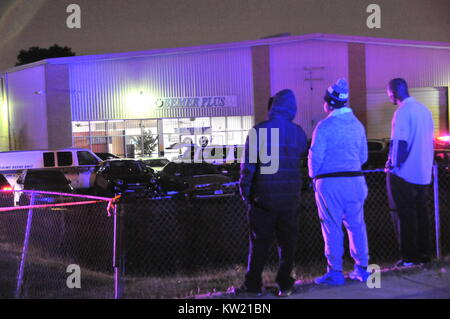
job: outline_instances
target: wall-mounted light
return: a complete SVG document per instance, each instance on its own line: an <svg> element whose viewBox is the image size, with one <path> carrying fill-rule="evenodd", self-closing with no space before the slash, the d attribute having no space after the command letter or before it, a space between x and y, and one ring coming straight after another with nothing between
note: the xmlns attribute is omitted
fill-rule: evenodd
<svg viewBox="0 0 450 319"><path fill-rule="evenodd" d="M139 116L148 115L151 110L155 107L156 99L154 96L142 90L137 91L139 92L128 94L125 99L126 107L130 112L134 116Z"/></svg>

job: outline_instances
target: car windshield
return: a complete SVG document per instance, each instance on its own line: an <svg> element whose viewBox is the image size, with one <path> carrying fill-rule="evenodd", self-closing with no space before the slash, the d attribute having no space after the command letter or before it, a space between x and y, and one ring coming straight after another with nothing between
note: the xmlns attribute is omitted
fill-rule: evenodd
<svg viewBox="0 0 450 319"><path fill-rule="evenodd" d="M169 160L165 159L149 159L151 160L146 160L144 161L148 166L153 167L162 167L169 163Z"/></svg>
<svg viewBox="0 0 450 319"><path fill-rule="evenodd" d="M143 172L144 172L144 170L142 166L136 161L112 161L111 163L110 161L111 172L114 174L124 175L125 174L139 174Z"/></svg>

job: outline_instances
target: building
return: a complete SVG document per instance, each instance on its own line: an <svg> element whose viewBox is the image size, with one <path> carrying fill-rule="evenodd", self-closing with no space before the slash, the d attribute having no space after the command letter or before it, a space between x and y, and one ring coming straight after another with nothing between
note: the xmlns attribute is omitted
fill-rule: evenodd
<svg viewBox="0 0 450 319"><path fill-rule="evenodd" d="M195 47L50 59L11 69L1 75L0 112L0 149L7 150L68 147L72 146L89 148L97 152L108 152L130 157L144 155L174 157L180 153L177 144L185 142L234 145L244 143L248 128L266 118L268 98L281 89L290 88L296 93L299 110L295 120L310 136L317 122L323 118L323 97L325 89L341 77L348 78L350 85L350 106L366 126L368 138L386 138L390 136L390 124L394 109L386 96L386 85L393 77L404 77L410 85L410 93L432 110L436 127L436 134L448 133L449 124L450 44L323 34L310 34ZM148 144L155 144L154 152L149 153Z"/></svg>

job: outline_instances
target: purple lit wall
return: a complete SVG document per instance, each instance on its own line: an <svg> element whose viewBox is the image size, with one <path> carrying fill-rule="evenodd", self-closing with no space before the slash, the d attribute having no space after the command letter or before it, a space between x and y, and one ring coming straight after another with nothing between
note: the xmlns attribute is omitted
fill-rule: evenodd
<svg viewBox="0 0 450 319"><path fill-rule="evenodd" d="M152 56L92 62L74 63L69 64L71 91L72 119L76 121L114 119L191 117L216 116L251 115L253 111L251 48L234 49L207 51L191 53ZM147 107L140 113L127 99L141 92L144 96L163 97L227 96L237 96L237 107L201 109L190 109L176 108L163 110Z"/></svg>
<svg viewBox="0 0 450 319"><path fill-rule="evenodd" d="M335 82L339 77L346 77L348 80L348 50L347 43L343 42L337 42L310 40L308 41L285 44L273 45L271 49L271 69L272 77L271 81L272 95L283 88L289 88L293 90L297 97L298 110L295 122L302 126L308 136L311 136L313 130L318 121L325 117L323 110L323 95L328 86ZM323 69L312 70L311 74L304 68L317 68L322 66ZM319 80L307 81L311 77Z"/></svg>
<svg viewBox="0 0 450 319"><path fill-rule="evenodd" d="M389 81L393 78L402 77L408 81L409 87L446 87L450 85L450 48L443 49L397 46L378 45L368 44L366 46L367 90L384 89Z"/></svg>
<svg viewBox="0 0 450 319"><path fill-rule="evenodd" d="M47 114L46 99L45 66L41 65L33 68L28 68L7 74L7 87L10 122L10 132L11 146L13 150L27 149L48 148Z"/></svg>

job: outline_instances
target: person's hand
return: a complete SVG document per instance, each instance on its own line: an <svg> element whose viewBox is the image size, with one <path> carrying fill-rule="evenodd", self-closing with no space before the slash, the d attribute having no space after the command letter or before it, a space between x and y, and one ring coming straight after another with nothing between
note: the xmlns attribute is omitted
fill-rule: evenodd
<svg viewBox="0 0 450 319"><path fill-rule="evenodd" d="M392 172L390 171L394 168L393 167L390 160L388 160L385 165L384 171L385 173Z"/></svg>

